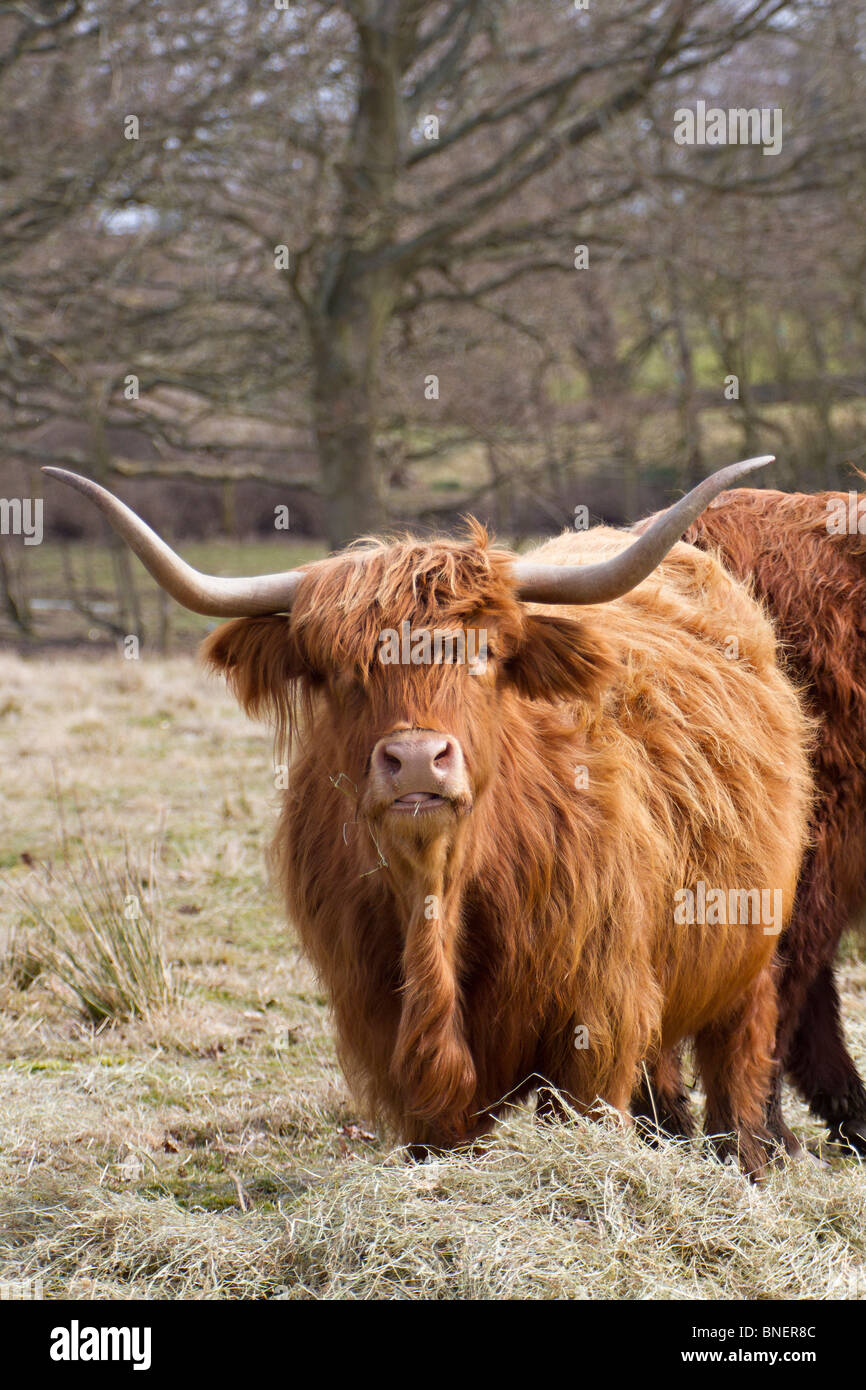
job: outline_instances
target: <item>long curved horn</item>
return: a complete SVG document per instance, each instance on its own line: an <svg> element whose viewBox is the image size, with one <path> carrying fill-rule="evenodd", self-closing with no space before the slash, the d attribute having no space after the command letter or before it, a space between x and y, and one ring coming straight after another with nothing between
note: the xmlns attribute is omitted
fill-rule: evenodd
<svg viewBox="0 0 866 1390"><path fill-rule="evenodd" d="M145 523L126 505L92 480L63 469L45 466L42 471L77 490L95 504L136 554L159 585L184 607L199 614L218 617L256 616L289 611L302 576L299 570L247 578L224 578L202 574L186 563Z"/></svg>
<svg viewBox="0 0 866 1390"><path fill-rule="evenodd" d="M511 567L521 599L539 603L577 605L608 602L632 590L658 566L678 539L715 497L745 475L774 461L774 456L760 456L729 465L708 477L656 519L643 535L630 546L609 560L584 566L539 564L532 561L516 561Z"/></svg>

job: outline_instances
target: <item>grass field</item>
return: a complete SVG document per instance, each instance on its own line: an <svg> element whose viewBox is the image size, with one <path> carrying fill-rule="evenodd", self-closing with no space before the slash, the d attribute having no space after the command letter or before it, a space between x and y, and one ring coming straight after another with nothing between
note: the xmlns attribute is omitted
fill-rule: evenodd
<svg viewBox="0 0 866 1390"><path fill-rule="evenodd" d="M39 651L52 644L80 647L87 643L103 648L119 645L118 637L89 619L83 610L101 604L103 614L117 620L115 583L112 553L104 542L77 541L69 544L49 543L29 548L19 543L8 553L30 601L35 602L33 648ZM320 557L325 551L324 543L302 538L271 542L260 538L250 541L217 540L205 542L185 542L179 547L188 563L211 574L234 576L283 571ZM171 651L192 651L214 622L171 603L163 608L161 591L149 581L136 562L134 576L144 635L141 648L149 655L157 651L162 618L170 622L168 637ZM0 604L0 645L28 645Z"/></svg>
<svg viewBox="0 0 866 1390"><path fill-rule="evenodd" d="M219 684L207 681L190 659L124 661L119 655L26 660L0 656L0 1063L0 1281L40 1277L46 1297L530 1298L866 1298L866 1168L828 1153L828 1162L790 1165L757 1190L694 1147L646 1148L634 1134L584 1122L542 1128L518 1111L483 1155L411 1166L357 1111L337 1068L324 998L266 884L263 857L276 806L269 734L245 721ZM120 863L126 842L143 859L157 846L156 916L164 934L176 997L146 1018L87 1020L48 969L31 976L14 967L21 893L39 863L79 862L84 849ZM866 963L851 945L841 968L853 1052L866 1070ZM790 1096L789 1117L814 1146L819 1133Z"/></svg>

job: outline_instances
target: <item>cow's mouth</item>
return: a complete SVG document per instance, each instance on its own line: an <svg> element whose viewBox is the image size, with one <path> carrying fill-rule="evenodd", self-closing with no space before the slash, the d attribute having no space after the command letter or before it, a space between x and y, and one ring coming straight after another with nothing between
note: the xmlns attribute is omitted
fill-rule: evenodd
<svg viewBox="0 0 866 1390"><path fill-rule="evenodd" d="M388 810L405 815L416 816L438 810L450 806L449 799L439 794L427 792L413 792L407 793L391 802Z"/></svg>

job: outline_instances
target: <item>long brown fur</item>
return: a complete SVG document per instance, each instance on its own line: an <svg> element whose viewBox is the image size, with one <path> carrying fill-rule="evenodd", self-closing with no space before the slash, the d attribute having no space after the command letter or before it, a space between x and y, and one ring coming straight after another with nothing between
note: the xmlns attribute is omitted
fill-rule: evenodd
<svg viewBox="0 0 866 1390"><path fill-rule="evenodd" d="M771 971L777 940L758 925L686 926L674 922L674 892L696 886L781 889L787 921L806 838L810 789L806 721L793 688L779 670L773 629L749 594L711 557L683 544L633 594L599 607L540 609L517 601L506 554L492 549L478 527L466 541L374 543L309 567L289 618L240 619L222 626L205 642L204 659L226 675L244 708L269 716L294 747L291 777L272 851L272 866L302 940L329 992L343 1065L359 1097L411 1144L437 1146L473 1140L503 1108L546 1081L588 1112L599 1098L626 1114L641 1064L687 1037L696 1037L716 1130L733 1132L744 1169L759 1172L764 1158L762 1106L770 1082L776 1013ZM472 783L472 807L445 832L364 815L369 754L383 735L413 727L441 731L459 740ZM472 674L466 665L383 666L378 659L379 634L407 620L419 627L485 629L491 658L486 673ZM603 558L630 542L620 533L599 529L550 541L533 556L551 564ZM739 659L729 658L731 633L739 640ZM583 1025L589 1047L574 1045Z"/></svg>
<svg viewBox="0 0 866 1390"><path fill-rule="evenodd" d="M820 729L812 760L816 789L810 849L805 858L793 917L782 948L777 1059L812 1110L828 1124L832 1136L866 1152L866 1091L845 1043L833 964L842 933L866 902L866 536L857 529L836 534L827 527L834 503L848 511L849 494L835 492L810 495L744 489L722 494L687 533L687 540L716 554L733 574L750 584L775 623L789 671L802 690ZM670 1059L659 1082L657 1104L673 1109L680 1088ZM792 1137L783 1121L778 1077L768 1120L774 1133L791 1147ZM859 512L866 515L866 496L859 497Z"/></svg>

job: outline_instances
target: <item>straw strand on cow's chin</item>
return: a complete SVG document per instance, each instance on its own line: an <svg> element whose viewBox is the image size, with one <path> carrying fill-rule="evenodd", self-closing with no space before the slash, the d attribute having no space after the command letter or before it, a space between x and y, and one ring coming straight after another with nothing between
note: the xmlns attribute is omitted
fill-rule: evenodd
<svg viewBox="0 0 866 1390"><path fill-rule="evenodd" d="M389 862L383 851L371 824L368 820L364 822L377 853L378 858L377 862L372 868L361 873L360 877L365 878L377 872L382 868L389 868ZM343 783L348 782L352 788L357 799L358 789L356 783L343 771L330 775L329 779L334 788L343 792L347 795L351 795ZM344 844L348 843L346 837L346 826L350 823L357 824L357 821L343 823L342 834Z"/></svg>
<svg viewBox="0 0 866 1390"><path fill-rule="evenodd" d="M389 862L382 850L372 826L371 826L368 820L367 828L378 855L378 862L370 869L362 873L360 877L365 878L379 871L380 868L389 868Z"/></svg>

